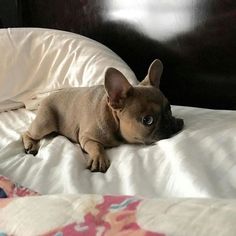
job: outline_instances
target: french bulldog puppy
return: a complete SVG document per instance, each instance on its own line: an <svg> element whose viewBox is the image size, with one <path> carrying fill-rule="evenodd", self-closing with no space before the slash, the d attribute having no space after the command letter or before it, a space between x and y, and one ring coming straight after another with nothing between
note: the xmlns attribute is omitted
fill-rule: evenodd
<svg viewBox="0 0 236 236"><path fill-rule="evenodd" d="M82 148L89 156L87 165L89 170L104 172L108 169L110 162L104 150L106 148L117 146L122 143L151 144L162 139L168 138L182 129L184 124L182 119L177 119L172 116L170 104L167 99L159 89L160 79L163 70L163 66L161 61L157 59L150 65L147 75L143 81L136 86L132 86L121 72L114 68L108 68L105 74L105 81L104 85L64 89L58 92L52 94L45 98L40 105L35 119L30 126L28 130L22 137L26 153L36 155L38 150L38 141L47 135L53 132L66 136L72 141L80 144Z"/></svg>

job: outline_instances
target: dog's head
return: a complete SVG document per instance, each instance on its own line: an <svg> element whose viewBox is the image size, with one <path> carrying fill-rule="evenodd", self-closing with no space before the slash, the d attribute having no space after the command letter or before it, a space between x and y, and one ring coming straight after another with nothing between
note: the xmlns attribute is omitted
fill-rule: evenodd
<svg viewBox="0 0 236 236"><path fill-rule="evenodd" d="M156 59L150 66L146 77L138 86L132 86L121 72L114 68L108 68L105 75L105 89L107 93L107 98L108 104L115 112L119 120L120 126L120 133L125 140L130 143L137 143L150 144L161 139L168 138L179 131L183 128L183 120L174 118L172 114L170 105L167 99L159 89L160 79L163 70L163 66L160 60Z"/></svg>

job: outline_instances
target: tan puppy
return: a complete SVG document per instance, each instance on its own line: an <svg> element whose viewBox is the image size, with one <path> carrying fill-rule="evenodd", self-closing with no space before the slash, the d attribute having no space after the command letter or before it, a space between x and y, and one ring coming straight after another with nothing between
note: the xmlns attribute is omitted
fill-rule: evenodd
<svg viewBox="0 0 236 236"><path fill-rule="evenodd" d="M40 106L35 119L32 123L29 129L23 136L23 142L26 153L32 154L36 155L38 150L37 144L39 140L50 133L55 132L65 136L71 140L80 144L83 150L89 154L88 167L91 171L98 171L105 172L110 164L103 148L118 146L121 142L130 143L151 144L161 139L169 137L183 128L183 120L174 118L171 113L170 105L168 101L159 89L160 78L162 73L163 67L160 60L155 60L150 66L146 78L137 86L133 87L128 81L122 73L114 68L107 69L105 76L105 86L101 86L73 88L65 89L52 94L43 100Z"/></svg>

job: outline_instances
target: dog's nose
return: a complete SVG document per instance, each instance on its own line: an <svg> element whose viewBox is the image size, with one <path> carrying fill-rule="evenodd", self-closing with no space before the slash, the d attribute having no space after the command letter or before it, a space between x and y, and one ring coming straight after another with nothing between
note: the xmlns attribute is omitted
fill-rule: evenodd
<svg viewBox="0 0 236 236"><path fill-rule="evenodd" d="M173 135L174 135L183 129L184 123L183 119L177 118L176 118L172 116L173 117L169 117L169 119L167 119L164 125L162 130L163 132L162 131L163 138L169 138Z"/></svg>
<svg viewBox="0 0 236 236"><path fill-rule="evenodd" d="M173 133L176 133L182 130L184 125L184 123L183 119L178 118L174 118L173 122L172 123L172 129Z"/></svg>
<svg viewBox="0 0 236 236"><path fill-rule="evenodd" d="M170 117L165 117L165 119L163 119L160 127L156 133L156 139L159 140L163 139L167 139L171 137L183 129L184 123L183 119L172 117L174 116L168 116Z"/></svg>

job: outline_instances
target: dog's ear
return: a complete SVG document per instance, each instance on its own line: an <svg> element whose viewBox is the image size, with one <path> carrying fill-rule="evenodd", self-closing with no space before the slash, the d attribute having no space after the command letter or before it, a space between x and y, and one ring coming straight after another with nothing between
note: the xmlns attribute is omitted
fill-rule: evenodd
<svg viewBox="0 0 236 236"><path fill-rule="evenodd" d="M105 75L105 89L107 93L108 97L108 102L111 107L115 109L119 109L123 108L125 100L131 91L133 87L132 86L125 77L120 71L114 68L111 67L107 69Z"/></svg>
<svg viewBox="0 0 236 236"><path fill-rule="evenodd" d="M160 83L160 79L163 71L163 66L162 62L158 59L157 59L153 61L149 67L147 76L145 78L140 84L140 85L147 86L153 86L157 88L159 88Z"/></svg>

